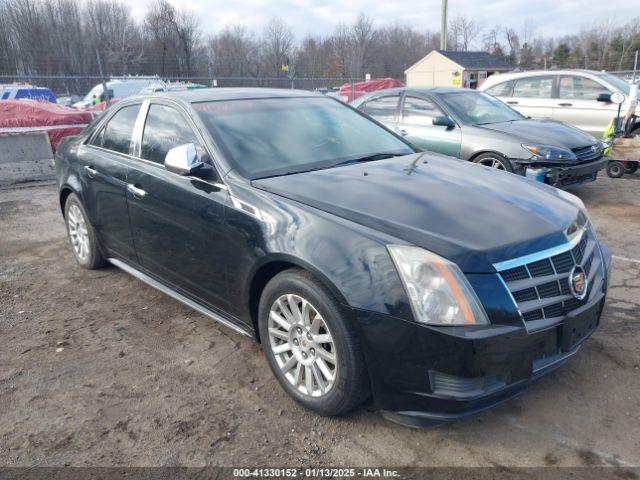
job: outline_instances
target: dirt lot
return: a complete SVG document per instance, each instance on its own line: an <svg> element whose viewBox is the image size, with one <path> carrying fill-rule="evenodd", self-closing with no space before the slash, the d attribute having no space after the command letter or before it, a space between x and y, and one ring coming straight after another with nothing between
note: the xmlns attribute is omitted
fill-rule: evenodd
<svg viewBox="0 0 640 480"><path fill-rule="evenodd" d="M413 430L388 423L368 403L346 418L324 419L303 410L285 395L270 373L259 346L114 268L88 272L76 266L68 244L53 185L27 185L0 191L0 465L293 465L478 466L604 465L635 466L640 465L640 233L640 175L619 180L602 179L576 191L586 203L599 234L615 254L610 293L600 330L566 366L534 385L526 395L479 416L429 430Z"/></svg>

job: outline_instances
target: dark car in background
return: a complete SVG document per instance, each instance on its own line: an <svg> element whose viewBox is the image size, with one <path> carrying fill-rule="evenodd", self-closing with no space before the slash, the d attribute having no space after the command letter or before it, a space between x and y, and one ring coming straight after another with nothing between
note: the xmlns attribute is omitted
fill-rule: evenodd
<svg viewBox="0 0 640 480"><path fill-rule="evenodd" d="M565 192L496 170L414 149L404 140L350 107L325 96L293 90L209 89L132 98L117 103L81 135L64 141L55 156L59 198L75 258L83 268L97 268L109 262L236 331L260 341L272 371L284 390L299 403L322 415L344 414L372 394L377 407L390 419L409 425L429 425L477 412L520 394L531 382L572 357L597 326L605 300L610 254L598 241L579 199Z"/></svg>
<svg viewBox="0 0 640 480"><path fill-rule="evenodd" d="M352 105L382 123L420 148L452 156L502 170L528 176L548 184L562 188L595 180L598 172L606 166L606 160L603 156L603 145L590 135L570 126L550 120L533 120L525 117L500 101L486 94L471 90L455 88L403 88L382 91L357 99Z"/></svg>

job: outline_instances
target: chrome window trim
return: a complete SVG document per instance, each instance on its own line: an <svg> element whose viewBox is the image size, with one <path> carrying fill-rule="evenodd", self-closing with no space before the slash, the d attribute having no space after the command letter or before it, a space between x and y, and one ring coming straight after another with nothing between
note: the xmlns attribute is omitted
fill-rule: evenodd
<svg viewBox="0 0 640 480"><path fill-rule="evenodd" d="M149 110L150 104L150 100L146 98L142 103L132 134L132 150L130 151L131 155L135 158L140 157L142 137L147 115Z"/></svg>
<svg viewBox="0 0 640 480"><path fill-rule="evenodd" d="M166 170L164 165L140 157L142 138L148 112L151 104L164 105L177 110L185 119L199 142L201 147L205 149L211 160L220 182L209 182L203 179L198 178L201 181L221 190L230 191L221 173L221 170L214 157L210 152L206 145L203 136L193 121L190 114L180 103L168 98L160 97L156 98L138 99L118 104L118 108L116 108L104 118L88 138L84 140L83 146L122 157L122 158L133 161L142 162L148 165ZM111 150L90 143L105 127L107 123L120 111L124 108L136 105L140 105L140 109L132 132L132 144L128 154ZM197 178L188 176L188 178Z"/></svg>
<svg viewBox="0 0 640 480"><path fill-rule="evenodd" d="M141 150L144 128L149 110L152 105L163 105L174 109L183 116L192 132L198 140L199 146L205 150L211 160L211 165L214 169L220 182L210 182L200 179L204 182L220 189L228 191L229 189L223 177L221 168L215 159L215 156L211 154L204 137L193 120L192 116L184 106L169 98L159 97L157 98L145 99L146 109L143 103L141 113L144 108L144 116L141 122L139 134L139 141L137 148L136 155L131 157L133 160L145 162L147 164L156 166L166 170L163 164L141 158ZM136 128L138 126L136 121Z"/></svg>
<svg viewBox="0 0 640 480"><path fill-rule="evenodd" d="M495 263L493 265L497 272L508 270L540 260L558 255L570 250L576 246L581 240L588 228L588 224L580 228L580 233L567 240L567 242L560 245L537 252L513 259Z"/></svg>

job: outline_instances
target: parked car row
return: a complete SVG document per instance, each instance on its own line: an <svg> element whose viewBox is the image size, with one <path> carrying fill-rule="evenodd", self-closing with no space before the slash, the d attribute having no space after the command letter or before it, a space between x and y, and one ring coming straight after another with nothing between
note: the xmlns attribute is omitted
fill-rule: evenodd
<svg viewBox="0 0 640 480"><path fill-rule="evenodd" d="M427 426L473 414L519 395L530 383L565 363L597 328L605 300L611 255L598 240L580 200L567 192L505 172L530 163L574 164L567 152L592 144L591 138L570 128L529 121L483 93L401 90L363 101L359 107L376 117L387 111L391 130L355 109L326 96L295 90L241 89L204 89L133 97L118 102L77 137L65 139L54 156L60 203L73 253L80 267L94 269L108 262L230 328L260 342L276 380L294 400L323 416L345 414L370 396L387 418L410 426ZM521 157L495 157L503 171L417 149L422 127L437 132L427 146L463 155L486 144L514 148ZM557 146L525 132L528 126L558 139ZM370 102L383 98L376 110Z"/></svg>

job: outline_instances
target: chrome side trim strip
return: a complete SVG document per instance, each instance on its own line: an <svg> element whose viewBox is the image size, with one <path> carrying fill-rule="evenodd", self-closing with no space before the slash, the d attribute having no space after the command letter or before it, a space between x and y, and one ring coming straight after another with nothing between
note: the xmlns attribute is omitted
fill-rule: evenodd
<svg viewBox="0 0 640 480"><path fill-rule="evenodd" d="M212 311L168 287L125 263L112 257L107 260L112 264L152 287L181 302L202 314L211 318L233 330L254 339L254 335L249 331L237 325L231 321Z"/></svg>
<svg viewBox="0 0 640 480"><path fill-rule="evenodd" d="M570 250L578 244L587 230L587 228L583 228L581 233L565 243L554 247L517 258L493 264L494 268L499 272L520 266L540 260L552 257Z"/></svg>

